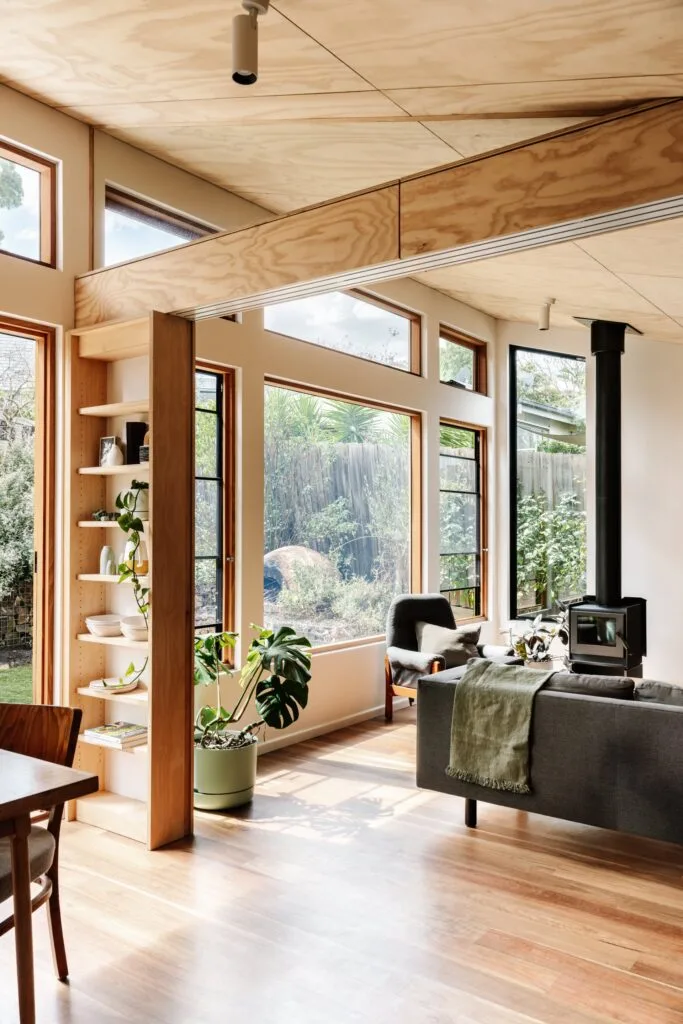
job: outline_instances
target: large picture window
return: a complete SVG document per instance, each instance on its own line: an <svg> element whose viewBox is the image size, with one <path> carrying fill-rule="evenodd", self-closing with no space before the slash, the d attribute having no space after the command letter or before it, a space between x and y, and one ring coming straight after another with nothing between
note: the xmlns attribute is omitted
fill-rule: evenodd
<svg viewBox="0 0 683 1024"><path fill-rule="evenodd" d="M511 616L515 617L557 611L562 603L584 595L586 586L586 371L584 358L513 347L510 354L511 471Z"/></svg>
<svg viewBox="0 0 683 1024"><path fill-rule="evenodd" d="M104 245L104 265L109 266L116 263L145 256L204 237L215 232L215 228L173 212L108 185L105 194Z"/></svg>
<svg viewBox="0 0 683 1024"><path fill-rule="evenodd" d="M395 595L420 585L411 567L419 557L411 545L411 511L419 518L413 497L414 488L419 489L419 471L412 466L414 435L419 428L417 419L409 414L269 384L265 390L265 515L264 616L268 628L288 623L306 635L316 647L383 634L389 604Z"/></svg>
<svg viewBox="0 0 683 1024"><path fill-rule="evenodd" d="M457 622L485 614L484 584L486 565L485 532L484 468L485 431L442 421L440 430L440 590L449 600Z"/></svg>
<svg viewBox="0 0 683 1024"><path fill-rule="evenodd" d="M330 293L272 305L264 307L264 325L267 330L413 373L420 373L420 317L386 301L363 293L352 291Z"/></svg>
<svg viewBox="0 0 683 1024"><path fill-rule="evenodd" d="M228 373L198 369L195 374L195 625L198 630L220 630L232 628L233 556L231 493L232 463L229 432L232 418L232 376Z"/></svg>
<svg viewBox="0 0 683 1024"><path fill-rule="evenodd" d="M0 142L0 251L52 266L56 263L55 209L56 195L56 169L54 164L19 148Z"/></svg>

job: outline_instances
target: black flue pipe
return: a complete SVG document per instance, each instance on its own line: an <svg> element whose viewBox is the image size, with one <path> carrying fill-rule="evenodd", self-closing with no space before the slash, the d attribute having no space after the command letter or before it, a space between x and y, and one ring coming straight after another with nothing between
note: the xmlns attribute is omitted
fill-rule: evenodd
<svg viewBox="0 0 683 1024"><path fill-rule="evenodd" d="M618 322L595 320L591 323L591 349L596 361L596 577L596 603L610 607L618 606L622 599L622 527L621 488L621 361L627 324Z"/></svg>

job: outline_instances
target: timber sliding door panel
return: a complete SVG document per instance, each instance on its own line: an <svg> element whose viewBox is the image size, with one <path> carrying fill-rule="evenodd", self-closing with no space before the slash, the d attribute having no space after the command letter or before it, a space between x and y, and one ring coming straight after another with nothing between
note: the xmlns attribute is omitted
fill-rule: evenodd
<svg viewBox="0 0 683 1024"><path fill-rule="evenodd" d="M149 844L152 849L189 834L192 830L194 571L194 360L193 325L185 319L161 313L153 313L150 358L151 440L150 515L153 533L151 572L152 608L152 678L150 712L150 797Z"/></svg>

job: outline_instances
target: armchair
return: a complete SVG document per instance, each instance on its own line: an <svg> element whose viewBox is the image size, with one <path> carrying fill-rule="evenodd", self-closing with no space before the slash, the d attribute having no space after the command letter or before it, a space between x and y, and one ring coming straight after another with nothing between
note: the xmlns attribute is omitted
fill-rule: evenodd
<svg viewBox="0 0 683 1024"><path fill-rule="evenodd" d="M416 626L419 621L452 629L457 628L452 608L447 598L440 594L412 594L398 596L393 600L388 613L386 632L387 651L385 658L385 719L390 722L393 717L393 697L398 696L407 697L412 705L417 696L417 680L422 676L441 671L446 667L444 657L437 654L419 651ZM477 645L478 656L519 664L511 648L494 645Z"/></svg>

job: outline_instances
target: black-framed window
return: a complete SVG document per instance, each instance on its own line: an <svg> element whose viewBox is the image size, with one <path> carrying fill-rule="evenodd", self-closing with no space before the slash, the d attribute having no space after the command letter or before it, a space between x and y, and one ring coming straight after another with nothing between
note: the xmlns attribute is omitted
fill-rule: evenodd
<svg viewBox="0 0 683 1024"><path fill-rule="evenodd" d="M512 618L556 613L562 604L584 595L586 587L586 360L582 357L527 348L510 347L510 613Z"/></svg>
<svg viewBox="0 0 683 1024"><path fill-rule="evenodd" d="M483 475L483 451L485 440L485 431L442 421L440 427L440 592L449 599L457 621L481 616L484 612L483 585L485 573Z"/></svg>
<svg viewBox="0 0 683 1024"><path fill-rule="evenodd" d="M224 546L224 410L224 375L199 368L195 375L195 629L220 631L225 628L224 587L225 555Z"/></svg>

